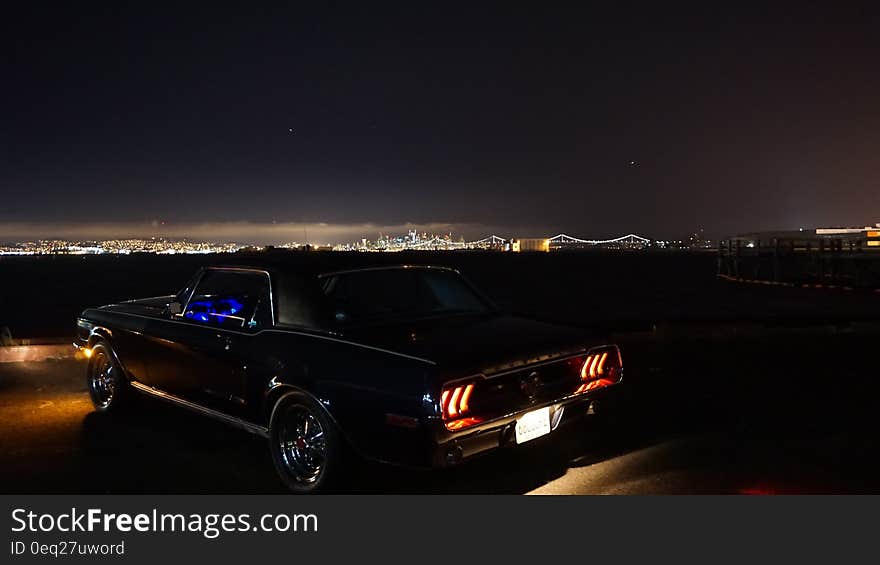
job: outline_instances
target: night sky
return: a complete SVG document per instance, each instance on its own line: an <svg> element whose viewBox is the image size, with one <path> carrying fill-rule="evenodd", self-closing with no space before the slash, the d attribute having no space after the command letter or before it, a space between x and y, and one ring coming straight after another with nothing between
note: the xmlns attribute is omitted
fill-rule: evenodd
<svg viewBox="0 0 880 565"><path fill-rule="evenodd" d="M713 236L759 229L825 225L865 225L880 221L880 18L859 8L798 4L772 10L704 3L702 8L664 3L663 8L624 3L576 10L507 6L479 9L470 2L414 3L406 10L383 10L370 3L335 4L311 2L282 10L210 3L197 8L142 2L99 9L70 1L66 6L33 3L31 13L4 11L0 136L0 237L23 233L92 232L97 226L209 224L221 234L227 222L260 224L352 226L367 237L408 224L451 224L466 235L506 229L508 235L551 235L563 231L588 238L634 232L653 237L680 237L702 225Z"/></svg>

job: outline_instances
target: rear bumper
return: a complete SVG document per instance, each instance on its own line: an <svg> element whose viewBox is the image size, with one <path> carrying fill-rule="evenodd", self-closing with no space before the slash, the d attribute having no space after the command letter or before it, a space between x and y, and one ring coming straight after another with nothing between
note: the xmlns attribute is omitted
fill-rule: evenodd
<svg viewBox="0 0 880 565"><path fill-rule="evenodd" d="M448 467L456 465L474 457L497 449L516 446L515 431L516 422L524 413L550 406L551 432L547 435L531 441L538 442L544 441L555 436L558 428L581 421L590 413L591 405L617 393L619 383L591 393L578 395L553 402L536 405L459 432L449 432L440 424L441 430L437 435L437 441L431 457L431 465L435 467Z"/></svg>

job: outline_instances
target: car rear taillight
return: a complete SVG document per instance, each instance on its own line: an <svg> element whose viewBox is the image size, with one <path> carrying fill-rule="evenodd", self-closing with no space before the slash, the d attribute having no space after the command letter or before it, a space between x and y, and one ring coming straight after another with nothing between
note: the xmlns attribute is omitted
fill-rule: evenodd
<svg viewBox="0 0 880 565"><path fill-rule="evenodd" d="M582 393L605 387L620 382L622 375L622 360L618 346L604 346L590 350L580 367L580 383L574 394Z"/></svg>
<svg viewBox="0 0 880 565"><path fill-rule="evenodd" d="M482 422L482 418L476 417L471 414L471 400L475 386L474 382L465 384L455 384L443 389L441 396L441 412L446 428L451 431L463 429Z"/></svg>

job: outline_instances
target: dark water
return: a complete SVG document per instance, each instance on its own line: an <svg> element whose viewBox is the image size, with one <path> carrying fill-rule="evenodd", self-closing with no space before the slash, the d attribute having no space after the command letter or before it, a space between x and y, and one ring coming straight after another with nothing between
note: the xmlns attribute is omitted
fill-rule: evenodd
<svg viewBox="0 0 880 565"><path fill-rule="evenodd" d="M440 252L353 254L320 253L320 260L330 267L398 263L429 263L456 267L502 306L511 310L576 325L625 330L648 328L655 324L680 323L705 324L746 321L785 324L871 320L880 318L880 296L874 293L764 287L717 281L715 253L594 252L534 254ZM61 256L0 258L0 327L8 326L14 337L64 337L71 334L76 315L84 308L121 300L174 293L200 265L234 263L236 255L144 256ZM316 254L288 253L284 258L292 263L315 260Z"/></svg>

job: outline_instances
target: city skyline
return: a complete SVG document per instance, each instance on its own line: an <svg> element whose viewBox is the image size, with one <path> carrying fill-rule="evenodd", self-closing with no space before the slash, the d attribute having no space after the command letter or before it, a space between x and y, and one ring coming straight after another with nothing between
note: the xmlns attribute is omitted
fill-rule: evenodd
<svg viewBox="0 0 880 565"><path fill-rule="evenodd" d="M83 254L120 254L143 253L167 254L182 253L234 253L242 250L275 248L284 249L315 249L341 251L455 250L474 249L515 251L524 250L583 249L603 247L609 249L657 248L664 249L701 249L714 248L720 239L710 237L701 227L679 238L656 238L630 233L623 235L589 239L558 231L553 236L545 234L540 236L505 233L482 234L469 238L450 229L441 232L422 230L407 225L406 232L374 232L375 236L362 235L353 240L332 242L308 239L308 230L303 230L304 240L289 239L272 241L198 238L190 236L127 236L86 238L36 237L17 239L0 239L0 255ZM776 230L763 233L764 237L771 238L776 234L804 233L825 236L844 233L876 233L880 222L873 225L800 228L796 230ZM732 237L761 237L761 233L744 233Z"/></svg>
<svg viewBox="0 0 880 565"><path fill-rule="evenodd" d="M708 240L718 240L748 232L813 229L817 227L860 229L865 226L875 226L876 222L872 220L860 223L846 224L823 222L816 225L772 226L771 230L740 229L734 232L724 233L698 223L692 223L666 233L652 233L634 226L626 226L612 232L547 225L542 227L455 223L380 225L369 223L346 225L338 225L323 223L291 223L217 222L177 223L160 221L142 222L42 223L0 222L0 243L17 243L36 240L103 241L118 239L148 239L152 238L220 243L233 241L245 246L285 245L295 241L313 245L340 245L358 241L364 238L373 240L384 234L404 234L412 231L442 235L452 233L471 241L492 235L508 238L532 238L551 237L558 234L570 234L587 239L611 239L630 233L639 234L653 240L672 241L684 239L697 232Z"/></svg>
<svg viewBox="0 0 880 565"><path fill-rule="evenodd" d="M329 244L292 241L268 244L247 244L231 241L224 242L162 237L98 239L87 240L43 239L0 242L0 255L41 255L64 254L72 255L109 254L126 255L136 253L167 254L190 254L233 253L244 250L287 249L309 249L343 251L393 251L482 250L510 251L599 248L616 249L655 248L709 248L714 243L704 238L700 230L681 240L657 240L630 234L604 240L586 240L566 234L536 238L504 237L493 234L469 242L461 235L456 236L452 233L440 234L410 230L404 234L380 234L374 239L364 237L352 242Z"/></svg>

